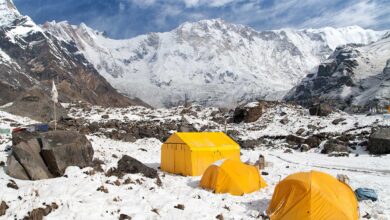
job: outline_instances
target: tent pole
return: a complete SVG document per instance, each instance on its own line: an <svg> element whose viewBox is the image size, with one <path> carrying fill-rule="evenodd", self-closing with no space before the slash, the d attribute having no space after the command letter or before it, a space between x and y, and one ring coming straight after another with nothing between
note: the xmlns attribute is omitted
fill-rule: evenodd
<svg viewBox="0 0 390 220"><path fill-rule="evenodd" d="M56 117L56 104L57 103L53 102L54 110L54 127L56 131L57 122Z"/></svg>

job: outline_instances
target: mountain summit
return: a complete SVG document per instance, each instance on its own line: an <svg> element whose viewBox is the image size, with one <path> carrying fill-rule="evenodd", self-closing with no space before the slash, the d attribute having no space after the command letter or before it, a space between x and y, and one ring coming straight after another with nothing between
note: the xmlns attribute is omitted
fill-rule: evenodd
<svg viewBox="0 0 390 220"><path fill-rule="evenodd" d="M341 28L329 28L298 30L286 29L260 32L246 26L230 24L220 19L214 19L190 23L185 23L170 32L143 35L130 39L116 40L107 38L103 33L94 30L83 24L77 26L71 25L67 22L48 22L43 25L44 29L67 42L73 42L86 58L111 84L121 92L133 97L138 97L155 106L173 106L188 101L195 102L205 105L216 105L228 107L234 106L241 101L253 100L258 98L275 99L280 99L306 75L316 69L318 65L330 55L337 46L350 43L363 44L368 44L381 38L386 33L381 31L366 30L356 26Z"/></svg>
<svg viewBox="0 0 390 220"><path fill-rule="evenodd" d="M0 93L1 91L0 102L1 105L12 101L24 91L34 86L48 93L53 79L58 85L61 102L77 101L80 100L99 105L108 106L127 106L133 104L143 103L141 102L133 101L118 93L95 69L73 43L64 41L49 33L36 24L27 16L23 16L19 13L11 0L0 0Z"/></svg>
<svg viewBox="0 0 390 220"><path fill-rule="evenodd" d="M290 91L285 98L288 101L294 101L303 105L310 105L314 102L323 101L329 102L341 109L346 111L361 112L367 111L371 108L380 107L387 107L390 103L390 36L386 35L383 39L368 45L361 45L351 44L338 47L328 59L319 65L318 71L305 77L300 84Z"/></svg>

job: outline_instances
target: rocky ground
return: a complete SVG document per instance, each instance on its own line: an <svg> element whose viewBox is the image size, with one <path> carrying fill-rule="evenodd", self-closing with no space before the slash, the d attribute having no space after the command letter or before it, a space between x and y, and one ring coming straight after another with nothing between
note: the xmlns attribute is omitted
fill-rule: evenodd
<svg viewBox="0 0 390 220"><path fill-rule="evenodd" d="M13 179L5 173L6 159L10 153L11 139L9 135L1 135L0 144L0 183L2 193L0 195L0 219L21 219L33 216L39 216L48 219L131 219L168 219L177 218L200 219L232 219L257 219L265 210L271 198L274 187L283 178L292 173L316 169L333 175L344 174L349 175L351 188L366 187L375 189L379 196L378 202L364 201L359 203L361 217L365 216L374 219L390 219L390 184L389 155L373 155L366 150L369 145L369 137L376 129L390 124L390 120L380 115L350 115L342 112L334 111L325 116L311 116L308 109L289 104L272 102L249 103L233 111L215 108L205 108L197 106L180 107L169 109L150 109L142 107L116 108L104 108L77 103L63 105L69 113L59 124L60 129L76 130L86 135L94 150L93 164L87 168L68 167L63 176L51 179L34 181ZM260 153L265 156L267 163L263 175L269 186L257 192L239 197L225 194L217 195L198 187L200 177L183 177L162 172L158 169L160 162L160 148L163 141L176 130L183 131L225 131L242 145L242 162L255 163ZM0 128L11 128L36 122L27 118L16 116L0 111ZM124 164L130 163L137 164L136 160L157 171L157 173L144 167L137 167L137 173L126 171Z"/></svg>
<svg viewBox="0 0 390 220"><path fill-rule="evenodd" d="M163 142L175 131L224 131L240 144L242 148L249 148L266 147L274 149L291 149L303 151L313 150L325 153L350 152L360 147L368 148L368 139L371 133L380 127L387 125L389 120L384 119L383 114L371 115L360 114L352 115L336 110L330 110L321 116L311 115L308 109L296 105L274 102L262 102L256 107L250 107L258 103L252 103L238 108L234 111L218 108L206 108L198 106L179 107L168 109L150 109L142 107L116 108L107 108L78 104L70 104L66 106L71 117L67 120L61 120L61 126L65 129L75 129L85 134L93 134L127 142L133 142L138 139L145 138L156 138ZM240 111L247 111L246 115L240 114Z"/></svg>

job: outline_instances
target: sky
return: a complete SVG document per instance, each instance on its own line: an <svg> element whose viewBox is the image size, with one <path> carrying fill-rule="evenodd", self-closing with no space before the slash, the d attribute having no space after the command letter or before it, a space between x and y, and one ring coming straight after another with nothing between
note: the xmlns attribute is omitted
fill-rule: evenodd
<svg viewBox="0 0 390 220"><path fill-rule="evenodd" d="M185 22L192 22L207 19L220 18L231 23L247 25L257 30L265 30L285 28L317 28L326 26L339 27L355 25L376 30L390 29L390 0L14 0L15 4L21 13L30 16L37 23L41 24L47 21L66 21L77 25L83 22L89 26L100 31L105 31L109 37L118 39L134 37L141 34L170 31Z"/></svg>

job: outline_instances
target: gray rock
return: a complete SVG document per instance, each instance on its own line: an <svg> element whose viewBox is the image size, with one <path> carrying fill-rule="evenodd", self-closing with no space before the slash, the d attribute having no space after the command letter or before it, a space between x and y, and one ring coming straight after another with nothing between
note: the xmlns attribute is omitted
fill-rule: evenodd
<svg viewBox="0 0 390 220"><path fill-rule="evenodd" d="M31 118L38 121L44 122L48 122L54 119L54 104L51 100L49 96L45 94L42 90L37 88L32 89L25 92L12 103L14 104L4 109L8 112L18 115ZM56 114L57 120L61 118L67 116L66 111L61 105L57 103L56 106Z"/></svg>
<svg viewBox="0 0 390 220"><path fill-rule="evenodd" d="M13 155L10 155L7 160L7 164L6 171L7 175L8 175L17 179L25 180L29 180L30 179L25 170L21 165L15 158Z"/></svg>
<svg viewBox="0 0 390 220"><path fill-rule="evenodd" d="M12 145L14 146L22 142L26 142L31 139L33 139L39 136L39 132L31 132L24 130L25 131L21 131L12 133Z"/></svg>
<svg viewBox="0 0 390 220"><path fill-rule="evenodd" d="M305 139L301 137L299 137L291 134L287 136L286 139L287 143L292 144L300 144L304 143Z"/></svg>
<svg viewBox="0 0 390 220"><path fill-rule="evenodd" d="M64 174L65 170L68 166L77 166L83 168L91 165L93 157L94 151L91 144L85 136L73 131L53 131L41 134L42 146L41 154L49 169L52 174L56 176L60 176Z"/></svg>
<svg viewBox="0 0 390 220"><path fill-rule="evenodd" d="M139 161L127 155L124 155L118 162L118 164L117 171L121 173L132 173L130 174L138 173L142 173L145 177L152 178L157 178L158 176L157 172L156 170L145 165Z"/></svg>
<svg viewBox="0 0 390 220"><path fill-rule="evenodd" d="M284 125L285 125L289 122L288 117L284 117L284 118L280 120L280 123Z"/></svg>
<svg viewBox="0 0 390 220"><path fill-rule="evenodd" d="M260 144L264 144L264 140L260 138L261 139L250 139L244 140L238 139L237 141L241 148L244 149L253 149L257 146L262 145Z"/></svg>
<svg viewBox="0 0 390 220"><path fill-rule="evenodd" d="M6 214L6 210L9 208L7 204L3 201L0 203L0 216L4 216Z"/></svg>
<svg viewBox="0 0 390 220"><path fill-rule="evenodd" d="M320 152L324 154L329 154L333 152L349 152L347 146L343 145L343 142L342 142L335 140L328 140L325 144L323 150Z"/></svg>
<svg viewBox="0 0 390 220"><path fill-rule="evenodd" d="M311 148L315 148L319 146L321 142L320 138L318 136L314 135L312 136L311 136L305 139L304 142L306 144Z"/></svg>
<svg viewBox="0 0 390 220"><path fill-rule="evenodd" d="M307 128L311 130L318 130L318 127L314 125L309 124L308 126L307 124Z"/></svg>
<svg viewBox="0 0 390 220"><path fill-rule="evenodd" d="M326 116L330 115L333 111L333 109L330 105L323 103L319 104L316 104L309 108L310 115L322 116Z"/></svg>
<svg viewBox="0 0 390 220"><path fill-rule="evenodd" d="M122 141L129 142L133 143L134 142L138 139L133 135L129 133L128 133L126 134L125 134L122 140Z"/></svg>
<svg viewBox="0 0 390 220"><path fill-rule="evenodd" d="M185 117L182 117L181 122L179 126L179 131L182 132L191 132L196 131L196 129L192 124L187 121Z"/></svg>
<svg viewBox="0 0 390 220"><path fill-rule="evenodd" d="M15 158L25 170L27 174L31 180L36 180L52 178L53 176L49 171L40 155L40 145L36 139L32 139L27 142L22 142L15 146L14 145L12 153Z"/></svg>
<svg viewBox="0 0 390 220"><path fill-rule="evenodd" d="M297 135L301 135L302 134L306 131L305 130L304 128L301 128L297 130L296 133Z"/></svg>
<svg viewBox="0 0 390 220"><path fill-rule="evenodd" d="M236 108L233 115L233 122L235 123L239 123L243 122L248 123L257 121L261 116L263 113L265 109L265 105L259 102L260 103L253 103L253 105L243 105L236 107Z"/></svg>
<svg viewBox="0 0 390 220"><path fill-rule="evenodd" d="M51 131L44 133L39 133L23 134L20 142L12 147L12 153L8 156L6 171L8 175L20 179L25 179L35 180L51 178L62 175L68 166L77 166L81 168L91 165L93 156L93 149L91 144L85 136L73 131ZM30 140L26 140L27 137L31 138Z"/></svg>
<svg viewBox="0 0 390 220"><path fill-rule="evenodd" d="M373 154L386 154L390 153L390 128L388 127L386 128L381 128L373 133L370 137L369 139L368 148L369 152Z"/></svg>
<svg viewBox="0 0 390 220"><path fill-rule="evenodd" d="M303 152L305 152L311 149L309 145L305 144L303 144L300 146L300 150Z"/></svg>
<svg viewBox="0 0 390 220"><path fill-rule="evenodd" d="M341 118L337 119L336 119L332 121L332 124L336 125L340 123L341 122L345 121L347 119Z"/></svg>

